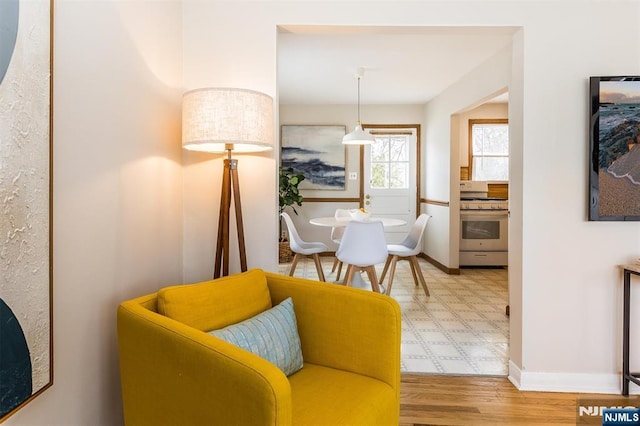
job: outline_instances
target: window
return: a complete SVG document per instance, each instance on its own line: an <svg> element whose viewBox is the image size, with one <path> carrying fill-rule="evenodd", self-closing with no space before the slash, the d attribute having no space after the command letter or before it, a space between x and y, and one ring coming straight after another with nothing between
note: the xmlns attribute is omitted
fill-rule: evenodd
<svg viewBox="0 0 640 426"><path fill-rule="evenodd" d="M469 120L470 130L470 174L472 180L491 181L508 181L509 177L509 144L508 125L507 120Z"/></svg>
<svg viewBox="0 0 640 426"><path fill-rule="evenodd" d="M410 138L406 135L376 135L376 140L371 146L371 160L370 164L371 188L382 189L405 189L409 188L409 144Z"/></svg>

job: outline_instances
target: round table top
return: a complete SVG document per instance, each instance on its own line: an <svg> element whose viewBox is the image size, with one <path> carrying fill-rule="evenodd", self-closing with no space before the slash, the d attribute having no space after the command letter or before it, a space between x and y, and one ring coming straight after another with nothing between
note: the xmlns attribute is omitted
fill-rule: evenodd
<svg viewBox="0 0 640 426"><path fill-rule="evenodd" d="M346 226L349 221L356 220L349 217L342 218L328 217L319 217L317 218L313 218L309 220L310 224L319 226L328 227L342 227ZM382 222L383 226L386 227L401 226L407 223L405 220L393 218L379 217L370 217L365 221L378 222Z"/></svg>

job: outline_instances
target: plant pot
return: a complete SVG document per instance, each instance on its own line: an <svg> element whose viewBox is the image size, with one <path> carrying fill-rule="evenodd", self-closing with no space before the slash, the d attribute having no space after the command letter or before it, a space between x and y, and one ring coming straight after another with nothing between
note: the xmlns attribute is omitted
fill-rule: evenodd
<svg viewBox="0 0 640 426"><path fill-rule="evenodd" d="M288 263L292 261L293 259L293 254L290 248L289 242L287 241L280 241L279 244L279 263Z"/></svg>

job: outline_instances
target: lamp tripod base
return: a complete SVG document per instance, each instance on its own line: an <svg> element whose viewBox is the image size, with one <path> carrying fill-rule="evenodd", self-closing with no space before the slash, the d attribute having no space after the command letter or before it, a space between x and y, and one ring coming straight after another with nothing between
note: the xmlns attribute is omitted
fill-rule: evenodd
<svg viewBox="0 0 640 426"><path fill-rule="evenodd" d="M237 167L239 161L231 158L231 150L227 149L228 157L224 161L224 165L220 208L214 272L214 278L229 275L229 256L230 252L229 241L230 216L231 200L233 197L236 222L241 271L247 271L247 264L242 215L239 185Z"/></svg>

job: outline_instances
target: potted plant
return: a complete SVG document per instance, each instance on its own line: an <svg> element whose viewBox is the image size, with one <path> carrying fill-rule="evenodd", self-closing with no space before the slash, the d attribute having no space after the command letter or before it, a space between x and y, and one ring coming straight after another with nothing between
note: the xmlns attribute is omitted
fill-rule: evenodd
<svg viewBox="0 0 640 426"><path fill-rule="evenodd" d="M293 205L301 206L303 201L303 197L299 192L298 186L305 178L303 174L295 172L293 168L289 167L281 167L279 171L279 213L284 212L287 207L290 207L297 216L298 212ZM292 261L292 255L288 241L283 232L282 221L280 217L279 258L280 263Z"/></svg>

